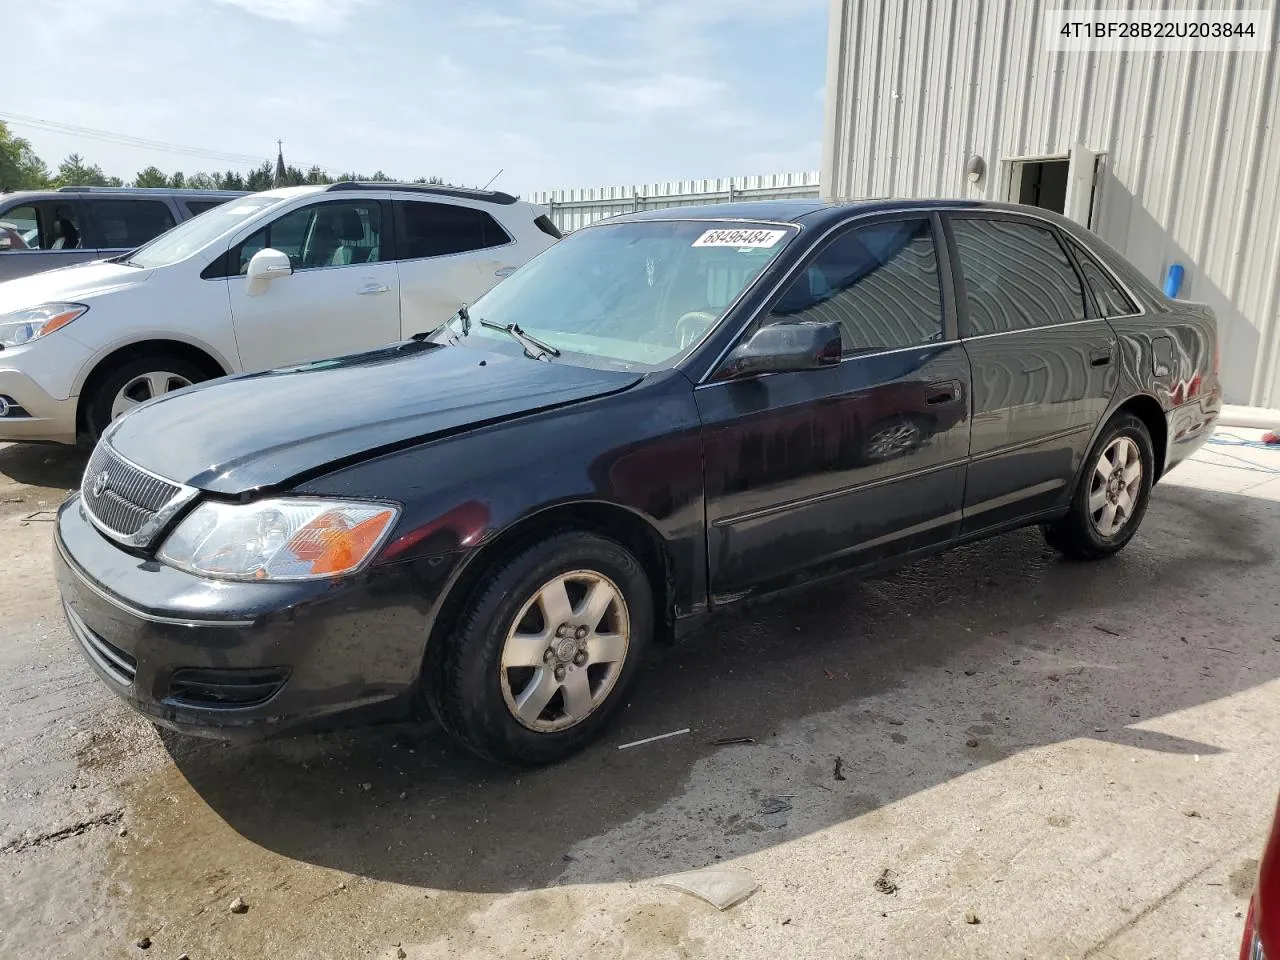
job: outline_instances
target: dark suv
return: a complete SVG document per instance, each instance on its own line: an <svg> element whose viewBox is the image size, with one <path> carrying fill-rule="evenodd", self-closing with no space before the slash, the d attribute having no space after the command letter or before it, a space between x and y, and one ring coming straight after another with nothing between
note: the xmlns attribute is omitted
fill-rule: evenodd
<svg viewBox="0 0 1280 960"><path fill-rule="evenodd" d="M0 282L72 264L114 256L136 248L181 222L243 194L229 191L78 187L64 187L49 191L25 191L0 195Z"/></svg>

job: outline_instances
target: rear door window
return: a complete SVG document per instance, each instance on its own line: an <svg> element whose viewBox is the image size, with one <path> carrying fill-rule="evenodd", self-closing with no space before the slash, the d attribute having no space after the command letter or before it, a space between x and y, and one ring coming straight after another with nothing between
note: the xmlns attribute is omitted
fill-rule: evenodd
<svg viewBox="0 0 1280 960"><path fill-rule="evenodd" d="M1011 332L1086 319L1085 295L1080 278L1052 228L1017 220L952 217L951 226L959 258L968 318L968 336Z"/></svg>
<svg viewBox="0 0 1280 960"><path fill-rule="evenodd" d="M76 202L59 201L43 201L14 207L0 214L0 222L10 225L3 233L9 244L1 249L16 250L76 250L83 246L80 214Z"/></svg>
<svg viewBox="0 0 1280 960"><path fill-rule="evenodd" d="M228 201L224 199L197 200L186 199L183 202L190 215L194 217L209 210L221 205Z"/></svg>
<svg viewBox="0 0 1280 960"><path fill-rule="evenodd" d="M1104 268L1086 251L1078 244L1073 241L1069 241L1078 262L1103 317L1117 317L1138 313L1138 309L1131 299Z"/></svg>
<svg viewBox="0 0 1280 960"><path fill-rule="evenodd" d="M404 233L400 259L410 260L463 253L503 245L509 242L511 238L492 216L481 210L459 205L419 201L395 201L400 210Z"/></svg>
<svg viewBox="0 0 1280 960"><path fill-rule="evenodd" d="M103 249L113 249L126 250L136 248L160 235L175 225L173 214L167 204L159 200L123 199L93 199L88 202L98 233L98 246Z"/></svg>

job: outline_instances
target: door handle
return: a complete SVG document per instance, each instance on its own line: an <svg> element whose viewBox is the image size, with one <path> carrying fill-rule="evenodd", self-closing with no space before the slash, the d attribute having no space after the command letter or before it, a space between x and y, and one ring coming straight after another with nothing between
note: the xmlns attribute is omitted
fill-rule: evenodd
<svg viewBox="0 0 1280 960"><path fill-rule="evenodd" d="M360 295L378 294L382 293L389 292L390 288L388 285L379 283L370 283L358 289L357 292Z"/></svg>
<svg viewBox="0 0 1280 960"><path fill-rule="evenodd" d="M930 384L927 389L925 400L926 404L933 405L948 403L958 400L962 394L962 389L959 381L946 381Z"/></svg>
<svg viewBox="0 0 1280 960"><path fill-rule="evenodd" d="M505 266L495 270L495 276L501 278L506 278L516 271L517 267L513 266Z"/></svg>
<svg viewBox="0 0 1280 960"><path fill-rule="evenodd" d="M1112 361L1112 353L1110 348L1104 350L1097 350L1091 351L1090 358L1091 367L1099 367L1107 365Z"/></svg>

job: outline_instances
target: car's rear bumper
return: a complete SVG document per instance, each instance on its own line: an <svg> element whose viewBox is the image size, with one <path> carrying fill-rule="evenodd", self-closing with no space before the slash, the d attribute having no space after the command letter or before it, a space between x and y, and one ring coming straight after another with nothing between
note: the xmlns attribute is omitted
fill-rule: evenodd
<svg viewBox="0 0 1280 960"><path fill-rule="evenodd" d="M186 733L225 738L256 738L276 732L366 719L370 715L404 715L411 706L425 647L430 606L413 563L378 567L350 581L289 583L231 583L200 578L125 551L103 537L84 519L77 495L60 509L55 531L54 568L71 631L88 663L111 690L157 723Z"/></svg>
<svg viewBox="0 0 1280 960"><path fill-rule="evenodd" d="M1168 472L1183 461L1189 458L1211 438L1222 410L1221 395L1213 394L1194 398L1166 412L1166 426L1167 440L1163 474Z"/></svg>

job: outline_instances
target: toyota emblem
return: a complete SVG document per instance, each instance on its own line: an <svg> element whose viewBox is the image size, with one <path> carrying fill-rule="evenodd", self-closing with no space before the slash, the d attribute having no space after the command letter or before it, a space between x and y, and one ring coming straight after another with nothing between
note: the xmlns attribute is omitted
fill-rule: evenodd
<svg viewBox="0 0 1280 960"><path fill-rule="evenodd" d="M109 486L109 476L107 471L103 469L94 479L92 486L92 493L95 498L100 498L107 490Z"/></svg>

